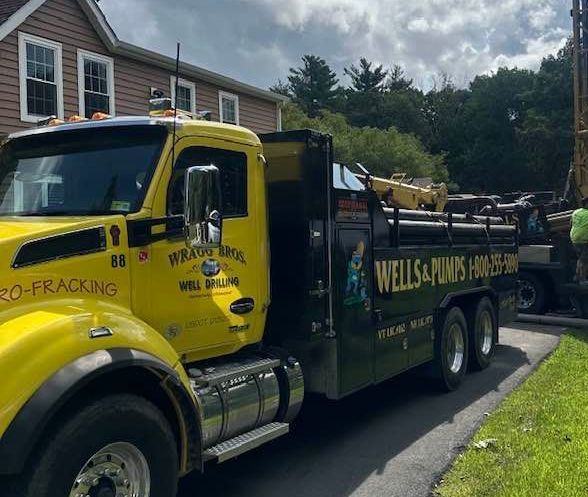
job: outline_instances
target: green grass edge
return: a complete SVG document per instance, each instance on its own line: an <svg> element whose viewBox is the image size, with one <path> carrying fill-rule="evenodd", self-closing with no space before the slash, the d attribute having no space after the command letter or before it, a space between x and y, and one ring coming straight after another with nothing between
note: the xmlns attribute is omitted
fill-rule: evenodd
<svg viewBox="0 0 588 497"><path fill-rule="evenodd" d="M532 497L541 496L576 497L588 495L588 396L588 331L573 330L564 334L558 347L529 378L509 395L495 412L490 415L468 446L465 452L458 456L452 467L433 491L433 495L441 497ZM489 440L487 448L477 448L476 444Z"/></svg>

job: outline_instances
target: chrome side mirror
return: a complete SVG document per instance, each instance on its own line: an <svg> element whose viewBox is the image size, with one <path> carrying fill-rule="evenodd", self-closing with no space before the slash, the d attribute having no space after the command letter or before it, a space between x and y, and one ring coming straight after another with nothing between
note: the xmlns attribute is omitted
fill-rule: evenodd
<svg viewBox="0 0 588 497"><path fill-rule="evenodd" d="M217 167L212 166L195 166L187 169L185 173L185 187L184 228L186 243L189 248L217 248L221 245L222 237L222 206L220 182L220 173Z"/></svg>

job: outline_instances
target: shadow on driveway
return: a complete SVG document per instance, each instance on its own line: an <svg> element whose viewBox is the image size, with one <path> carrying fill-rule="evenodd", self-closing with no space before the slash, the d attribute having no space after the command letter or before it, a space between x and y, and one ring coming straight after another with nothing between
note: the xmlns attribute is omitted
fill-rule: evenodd
<svg viewBox="0 0 588 497"><path fill-rule="evenodd" d="M424 378L415 373L409 373L338 402L312 397L306 399L302 414L289 435L222 465L209 465L205 475L190 475L181 482L179 497L322 497L424 495L457 451L467 442L483 419L487 403L479 401L485 397L503 397L526 376L532 370L532 362L527 355L526 345L539 339L534 332L516 330L498 349L492 367L482 372L469 374L459 391L443 395L434 391ZM395 459L406 461L393 470L394 477L377 478L393 465ZM427 437L429 433L444 425L439 436ZM505 382L510 376L522 378ZM513 384L502 388L502 382ZM524 375L518 370L527 370ZM479 403L480 407L470 408Z"/></svg>

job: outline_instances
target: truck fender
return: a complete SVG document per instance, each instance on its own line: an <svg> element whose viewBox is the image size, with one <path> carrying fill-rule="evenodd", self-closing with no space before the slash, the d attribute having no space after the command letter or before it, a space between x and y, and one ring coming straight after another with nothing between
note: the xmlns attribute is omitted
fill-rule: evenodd
<svg viewBox="0 0 588 497"><path fill-rule="evenodd" d="M455 300L463 297L467 297L472 296L478 294L489 294L491 298L496 299L497 295L495 290L489 286L482 286L467 290L449 293L445 295L439 306L442 309L447 309Z"/></svg>
<svg viewBox="0 0 588 497"><path fill-rule="evenodd" d="M48 378L28 400L10 424L0 440L0 474L17 474L22 471L29 457L50 423L67 402L92 382L110 373L129 368L141 369L156 375L158 382L162 385L176 411L179 422L182 467L178 468L183 472L201 465L199 441L200 428L192 395L186 390L179 372L158 358L146 352L125 348L99 350L79 358L68 364ZM195 444L199 446L190 448L188 444Z"/></svg>

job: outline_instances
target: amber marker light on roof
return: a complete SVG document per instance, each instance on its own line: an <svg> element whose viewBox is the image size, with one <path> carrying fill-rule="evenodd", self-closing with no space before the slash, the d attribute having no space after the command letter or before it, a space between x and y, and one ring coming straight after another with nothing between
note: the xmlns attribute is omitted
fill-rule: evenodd
<svg viewBox="0 0 588 497"><path fill-rule="evenodd" d="M68 120L69 123L75 123L85 121L89 120L88 119L78 115L72 115Z"/></svg>
<svg viewBox="0 0 588 497"><path fill-rule="evenodd" d="M112 117L108 114L100 112L97 112L93 114L91 120L96 121L103 120L111 118Z"/></svg>

